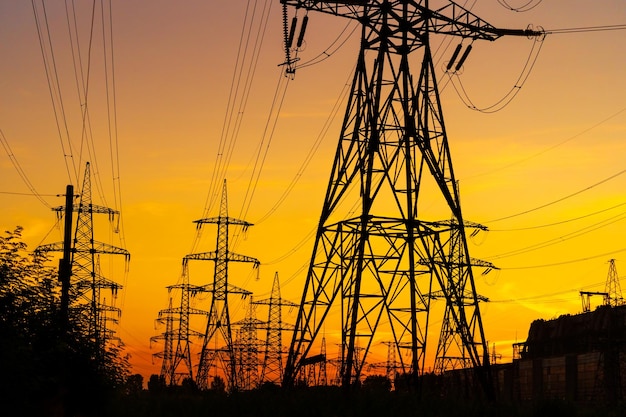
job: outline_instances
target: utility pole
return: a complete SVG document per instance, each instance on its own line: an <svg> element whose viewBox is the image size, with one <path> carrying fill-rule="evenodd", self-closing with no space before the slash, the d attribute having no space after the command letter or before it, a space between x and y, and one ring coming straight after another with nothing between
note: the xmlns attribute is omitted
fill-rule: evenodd
<svg viewBox="0 0 626 417"><path fill-rule="evenodd" d="M345 389L359 382L363 364L378 332L392 335L401 370L415 386L425 367L427 335L432 291L442 290L456 334L462 335L468 363L475 369L486 394L492 396L487 344L481 319L464 227L463 218L441 105L430 44L430 34L438 33L476 40L494 40L503 35L539 36L538 31L497 29L453 2L438 2L437 9L430 9L428 0L280 0L284 7L329 14L358 21L362 28L361 42L355 73L317 231L313 251L287 360L283 385L293 385L317 342L332 311L338 311L341 318L341 384ZM449 257L453 236L458 233L458 250L463 260L454 266ZM450 291L451 270L458 267L461 287ZM411 59L418 53L422 53L415 77L411 70ZM452 212L454 223L437 221ZM288 76L293 76L293 62L287 57ZM459 297L471 297L460 302Z"/></svg>
<svg viewBox="0 0 626 417"><path fill-rule="evenodd" d="M66 190L64 212L65 219L64 226L63 255L59 262L59 280L61 284L60 317L60 330L61 338L65 338L68 330L69 320L69 296L71 276L71 257L72 243L71 236L72 230L73 196L73 185L67 185Z"/></svg>

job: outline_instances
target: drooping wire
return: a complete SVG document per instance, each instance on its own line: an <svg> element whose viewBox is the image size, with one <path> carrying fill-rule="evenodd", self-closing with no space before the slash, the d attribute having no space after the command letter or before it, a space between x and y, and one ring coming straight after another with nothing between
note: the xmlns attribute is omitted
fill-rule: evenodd
<svg viewBox="0 0 626 417"><path fill-rule="evenodd" d="M626 30L626 24L619 24L615 25L610 25L596 26L586 27L570 28L552 29L543 31L546 34L562 34L577 33L596 32L605 31Z"/></svg>
<svg viewBox="0 0 626 417"><path fill-rule="evenodd" d="M349 92L350 83L346 82L340 94L334 104L320 132L305 157L298 170L285 190L268 212L263 215L260 219L255 222L257 225L268 219L282 204L286 199L304 174L327 134L331 126L343 104Z"/></svg>
<svg viewBox="0 0 626 417"><path fill-rule="evenodd" d="M225 176L225 173L229 164L227 148L234 148L234 145L228 145L237 139L232 131L237 129L231 127L241 122L241 114L235 111L236 104L239 99L239 88L242 83L242 79L244 76L243 67L246 60L247 45L251 36L252 26L255 20L256 9L251 7L251 1L248 0L238 46L236 59L227 102L226 109L216 155L215 165L210 179L209 188L202 217L208 217L215 203L220 198L219 193L220 185ZM190 252L194 251L199 239L198 235Z"/></svg>
<svg viewBox="0 0 626 417"><path fill-rule="evenodd" d="M462 102L470 109L484 113L494 113L499 111L506 107L515 97L519 92L527 80L536 62L542 47L545 36L535 37L531 50L522 70L512 88L502 97L494 103L485 107L480 107L474 103L468 94L458 74L458 71L452 71L446 70L445 74L449 77L451 83Z"/></svg>
<svg viewBox="0 0 626 417"><path fill-rule="evenodd" d="M240 218L245 218L251 205L264 165L268 153L273 139L273 135L277 124L278 119L286 94L290 79L284 76L280 72L275 94L269 112L268 116L257 151L254 166L251 174L249 183L244 198L241 211Z"/></svg>
<svg viewBox="0 0 626 417"><path fill-rule="evenodd" d="M626 110L626 106L616 112L580 132L542 150L534 154L493 170L469 176L464 178L465 179L473 178L482 176L494 173L504 169L506 169L542 155L575 139L589 132L621 114Z"/></svg>
<svg viewBox="0 0 626 417"><path fill-rule="evenodd" d="M263 39L266 32L272 1L266 0L259 19L256 16L256 2L253 7L249 1L246 9L230 90L214 167L211 177L208 194L205 203L203 217L209 217L215 203L219 200L222 181L226 176L236 145L240 128L248 101L258 62ZM201 233L201 228L198 229L190 252L194 252L200 241ZM251 54L249 52L255 23L257 25L256 36Z"/></svg>
<svg viewBox="0 0 626 417"><path fill-rule="evenodd" d="M117 117L114 50L113 35L113 13L111 0L108 0L108 10L105 10L104 2L101 0L100 4L101 14L104 72L107 113L107 129L108 137L111 175L114 204L114 208L118 213L117 223L113 224L114 228L110 232L119 234L119 240L123 248L127 247L124 229L120 172L119 143ZM122 279L122 288L127 287L129 272L128 268L124 268ZM120 309L124 309L127 292L121 291ZM107 48L107 40L110 47L111 48Z"/></svg>
<svg viewBox="0 0 626 417"><path fill-rule="evenodd" d="M514 214L491 220L483 223L494 223L500 221L505 220L527 214L536 211L540 210L563 201L590 190L611 180L618 177L626 172L626 168L625 170L620 171L589 186L560 198L544 204L534 208L530 209Z"/></svg>
<svg viewBox="0 0 626 417"><path fill-rule="evenodd" d="M580 216L552 223L533 226L523 227L518 228L498 229L494 229L490 228L488 232L504 232L519 231L532 230L549 227L560 225L568 223L586 218L609 211L622 206L626 205L626 201L621 203L601 210L600 210Z"/></svg>
<svg viewBox="0 0 626 417"><path fill-rule="evenodd" d="M560 266L573 263L576 263L607 256L626 251L626 247L612 251L594 255L581 258L546 264L528 266L510 267L500 267L501 270L517 270L532 269L549 267Z"/></svg>
<svg viewBox="0 0 626 417"><path fill-rule="evenodd" d="M323 51L316 56L298 65L296 65L296 69L304 68L318 64L324 61L329 58L342 48L350 39L354 33L360 26L357 24L355 24L351 19L342 30L333 42ZM349 33L348 32L343 40L342 37L348 30L352 26L353 26Z"/></svg>
<svg viewBox="0 0 626 417"><path fill-rule="evenodd" d="M613 224L626 219L626 213L622 212L622 213L596 223L558 237L522 248L487 257L491 261L492 261L512 256L515 256L533 251L564 242L566 241L583 235L596 230Z"/></svg>
<svg viewBox="0 0 626 417"><path fill-rule="evenodd" d="M8 142L2 130L0 128L0 142L6 153L21 179L31 192L31 195L35 196L42 204L48 208L53 208L47 201L45 201L40 193L38 193L34 186L19 163Z"/></svg>
<svg viewBox="0 0 626 417"><path fill-rule="evenodd" d="M72 146L59 81L54 51L52 44L45 3L42 0L43 22L37 7L35 0L31 0L34 18L48 86L54 114L58 134L60 142L69 182L71 184L78 183L78 171L74 159ZM68 161L68 158L71 162L71 167ZM49 58L47 51L49 47Z"/></svg>
<svg viewBox="0 0 626 417"><path fill-rule="evenodd" d="M126 247L122 213L122 201L119 147L119 141L117 115L117 105L114 52L113 33L113 13L111 0L108 0L108 39L110 47L110 70L107 64L107 57L106 46L107 34L105 20L105 10L102 6L104 52L106 93L107 101L107 123L109 135L109 146L111 170L111 175L113 184L114 204L114 209L118 210L120 214L119 224L120 240L125 248ZM111 84L109 86L109 79Z"/></svg>
<svg viewBox="0 0 626 417"><path fill-rule="evenodd" d="M529 0L524 4L520 6L516 7L510 6L506 0L498 0L498 3L503 6L503 7L515 12L525 12L533 9L539 5L540 3L541 5L542 0Z"/></svg>
<svg viewBox="0 0 626 417"><path fill-rule="evenodd" d="M82 166L83 158L83 147L87 147L87 152L89 156L88 160L92 166L91 172L94 179L94 183L99 196L104 205L107 205L104 193L98 160L96 150L89 109L90 107L89 92L91 84L92 62L94 42L96 15L96 0L92 2L89 29L89 35L87 47L86 69L83 69L83 62L80 49L78 28L76 22L76 11L73 2L72 7L74 26L76 37L76 47L78 55L78 64L74 58L74 68L81 111L81 139L80 144L79 159ZM71 26L68 19L68 29L71 33ZM72 45L72 52L75 46Z"/></svg>

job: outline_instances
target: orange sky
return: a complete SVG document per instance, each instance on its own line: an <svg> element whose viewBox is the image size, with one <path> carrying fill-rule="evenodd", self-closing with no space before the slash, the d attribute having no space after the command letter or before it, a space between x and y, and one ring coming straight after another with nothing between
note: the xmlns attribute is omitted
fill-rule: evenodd
<svg viewBox="0 0 626 417"><path fill-rule="evenodd" d="M219 195L210 194L220 140L230 113L229 94L236 98L235 112L242 119L227 172L230 215L255 223L233 250L262 260L260 280L246 267L233 268L230 283L253 291L255 298L268 298L275 271L281 278L283 297L299 302L305 277L301 267L307 263L313 242L309 236L316 226L338 136L343 106L324 135L325 124L355 65L358 30L336 53L332 42L354 28L339 18L311 14L301 63L328 51L329 59L299 70L289 85L275 129L270 110L283 62L280 3L259 2L257 14L265 4L272 7L246 105L231 84L238 61L248 70L257 35L253 33L246 49L240 47L246 2L193 2L131 1L112 2L113 49L107 44L106 76L101 23L94 33L87 99L96 158L81 151L81 101L77 91L65 10L58 4L45 4L64 110L66 123L57 126L31 2L0 2L0 122L3 144L0 155L0 227L7 231L21 224L29 248L61 240L61 230L55 227L55 214L35 197L19 175L15 162L49 206L61 206L66 183L81 184L68 172L90 160L106 201L94 191L94 202L122 210L124 244L133 257L118 305L124 310L118 333L133 356L134 371L146 375L158 373L160 362L150 360L163 346L149 346L149 339L165 330L154 325L159 310L168 307L166 287L180 280L182 257L191 251L196 237L194 220L204 216L206 200L214 203L206 215L216 216ZM492 262L502 269L476 278L479 293L492 300L481 307L487 337L506 361L511 360L511 343L525 340L531 320L580 312L579 290L603 291L610 258L615 258L618 272L626 271L625 209L626 131L626 56L623 52L626 30L548 35L527 81L510 104L492 114L469 109L443 75L440 79L442 104L466 219L486 225L491 230L470 239L471 256ZM483 109L495 103L515 85L534 44L527 38L502 38L494 42L476 42L459 78L475 106ZM587 2L545 1L526 13L509 11L493 0L474 5L472 11L496 27L525 28L528 24L554 29L626 24L626 8L621 0L600 0L591 11ZM76 12L84 80L86 76L91 6L81 5ZM107 130L106 78L115 88L117 149ZM432 43L441 69L459 41L436 37ZM274 212L273 208L300 170L319 137L322 141L288 197ZM259 148L268 150L256 187L251 189L255 159ZM208 227L195 251L214 250L214 231ZM205 284L210 274L208 265L193 272L191 281ZM121 245L120 237L104 229L99 239ZM65 157L61 144L72 142L71 157ZM243 306L234 306L234 322L243 315ZM121 196L113 193L114 179L119 177ZM36 2L40 25L43 21L42 2ZM295 312L285 313L285 321L295 320ZM384 360L384 352L370 360Z"/></svg>

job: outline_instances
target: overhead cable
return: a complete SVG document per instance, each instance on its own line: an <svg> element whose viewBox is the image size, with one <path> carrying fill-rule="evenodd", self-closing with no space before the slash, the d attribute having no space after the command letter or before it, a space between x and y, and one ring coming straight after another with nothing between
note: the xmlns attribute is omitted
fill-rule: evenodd
<svg viewBox="0 0 626 417"><path fill-rule="evenodd" d="M558 203L575 196L594 188L613 179L618 177L626 172L626 170L622 170L604 179L585 188L560 198L539 206L534 208L530 209L514 214L484 222L482 223L492 223L516 217L530 213Z"/></svg>
<svg viewBox="0 0 626 417"><path fill-rule="evenodd" d="M37 192L34 186L19 163L15 155L11 149L7 140L2 130L0 128L0 142L6 153L21 179L31 192L31 195L35 196L42 204L48 208L51 208L52 206L46 202L41 194Z"/></svg>

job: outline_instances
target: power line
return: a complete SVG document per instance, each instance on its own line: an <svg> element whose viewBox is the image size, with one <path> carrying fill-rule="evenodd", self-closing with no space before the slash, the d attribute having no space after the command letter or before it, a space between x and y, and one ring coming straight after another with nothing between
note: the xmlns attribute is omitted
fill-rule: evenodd
<svg viewBox="0 0 626 417"><path fill-rule="evenodd" d="M525 158L520 159L514 162L496 169L489 171L465 177L465 179L474 178L494 173L511 167L527 161L542 155L573 140L578 138L602 125L612 119L618 116L626 110L626 106L616 112L578 133L563 140L540 151Z"/></svg>
<svg viewBox="0 0 626 417"><path fill-rule="evenodd" d="M578 237L582 235L606 226L613 224L626 218L626 213L622 213L594 224L559 237L523 248L504 253L487 258L492 261L506 257L513 256L544 248L559 243L561 243L567 240Z"/></svg>
<svg viewBox="0 0 626 417"><path fill-rule="evenodd" d="M0 128L0 142L6 153L11 162L22 180L26 185L31 192L30 194L24 194L35 196L42 204L48 208L52 207L43 199L43 195L38 193L32 183L19 163L8 142L2 130ZM2 192L5 194L10 194L7 192Z"/></svg>
<svg viewBox="0 0 626 417"><path fill-rule="evenodd" d="M561 221L545 224L525 227L505 229L489 229L490 232L502 232L519 231L530 230L549 227L563 224L582 219L589 217L626 205L626 201L608 208L600 210L580 216Z"/></svg>
<svg viewBox="0 0 626 417"><path fill-rule="evenodd" d="M621 171L585 188L577 191L573 193L534 208L523 211L518 213L495 219L483 223L492 223L516 217L530 213L547 207L563 201L570 198L580 194L584 192L594 188L619 176L625 173L626 169Z"/></svg>
<svg viewBox="0 0 626 417"><path fill-rule="evenodd" d="M208 217L215 203L219 197L219 192L222 182L226 177L239 135L240 129L247 106L252 85L254 81L262 43L267 27L272 2L266 0L263 5L260 20L257 16L257 2L248 1L244 16L235 64L231 81L228 99L214 165L202 217ZM200 241L202 229L198 228L190 252L194 252ZM253 44L252 53L248 52L251 42ZM252 37L255 27L256 29L256 37Z"/></svg>
<svg viewBox="0 0 626 417"><path fill-rule="evenodd" d="M545 30L544 33L547 34L558 34L577 33L594 32L605 31L626 30L626 24L617 24L615 25L591 26L587 27L569 28L553 29Z"/></svg>
<svg viewBox="0 0 626 417"><path fill-rule="evenodd" d="M533 269L549 267L559 266L568 264L581 262L602 257L626 251L626 248L622 248L620 249L591 256L569 260L547 264L529 266L515 267L500 267L501 270L516 270Z"/></svg>
<svg viewBox="0 0 626 417"><path fill-rule="evenodd" d="M68 124L61 92L60 84L52 42L45 4L42 0L43 23L41 20L35 0L31 0L32 8L36 26L40 49L42 56L48 87L54 113L58 136L60 141L67 173L70 183L73 183L71 170L67 159L71 159L74 176L78 183L78 174L73 156L73 149L70 137ZM46 48L46 44L49 48L49 57ZM65 133L65 139L64 136L63 129ZM67 145L64 143L66 139Z"/></svg>
<svg viewBox="0 0 626 417"><path fill-rule="evenodd" d="M450 71L446 70L444 74L448 75L452 85L462 102L470 109L484 113L494 113L504 109L507 105L511 103L526 82L536 63L543 45L544 37L537 37L534 41L531 50L524 66L512 88L502 97L494 103L485 107L478 107L471 99L462 83L457 71ZM458 82L458 86L454 83L455 78Z"/></svg>

